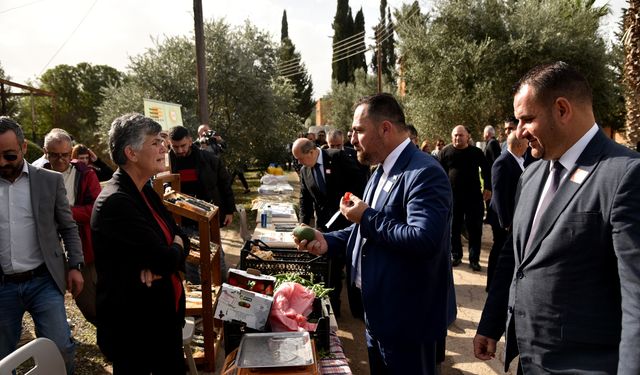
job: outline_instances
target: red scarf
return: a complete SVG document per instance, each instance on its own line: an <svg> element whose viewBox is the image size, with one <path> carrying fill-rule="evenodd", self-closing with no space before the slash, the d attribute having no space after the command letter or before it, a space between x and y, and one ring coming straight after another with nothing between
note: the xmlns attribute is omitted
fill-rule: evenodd
<svg viewBox="0 0 640 375"><path fill-rule="evenodd" d="M160 216L152 207L143 192L140 192L144 200L158 224L161 228L164 235L166 241L169 246L173 243L173 238L169 229L166 223ZM171 275L172 285L173 283L175 301L176 307L176 311L178 311L180 298L182 294L182 286L181 281L177 274L175 273Z"/></svg>

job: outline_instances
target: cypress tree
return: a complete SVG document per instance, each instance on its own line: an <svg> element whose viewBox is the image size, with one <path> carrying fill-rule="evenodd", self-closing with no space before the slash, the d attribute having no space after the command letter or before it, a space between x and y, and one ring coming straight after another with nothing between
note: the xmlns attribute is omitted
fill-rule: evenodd
<svg viewBox="0 0 640 375"><path fill-rule="evenodd" d="M340 50L341 45L345 47L344 40L350 36L347 31L349 22L350 8L348 4L348 0L337 0L337 8L332 27L334 31L333 41L334 47L333 46L334 51L332 60L334 61L348 55L344 50ZM349 82L349 59L343 59L332 63L332 79L336 80L338 83ZM343 43L336 45L339 42Z"/></svg>
<svg viewBox="0 0 640 375"><path fill-rule="evenodd" d="M353 50L357 51L364 51L366 47L365 42L365 37L364 33L365 29L365 21L363 12L362 7L356 15L354 20L353 35L362 34L361 36L357 37L358 42ZM367 66L365 54L364 52L354 55L353 61L354 69L363 69L366 74L367 71Z"/></svg>
<svg viewBox="0 0 640 375"><path fill-rule="evenodd" d="M290 80L295 89L296 107L296 113L304 119L310 115L315 105L313 98L313 84L304 64L302 63L300 53L296 51L295 46L289 37L288 30L288 25L286 11L283 12L281 32L281 44L278 53L279 67L280 75Z"/></svg>

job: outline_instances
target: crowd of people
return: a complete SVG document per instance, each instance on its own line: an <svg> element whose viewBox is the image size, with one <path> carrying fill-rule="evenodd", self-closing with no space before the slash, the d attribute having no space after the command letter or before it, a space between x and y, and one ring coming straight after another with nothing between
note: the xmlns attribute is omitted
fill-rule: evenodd
<svg viewBox="0 0 640 375"><path fill-rule="evenodd" d="M504 121L505 140L500 144L493 126L483 128L484 150L475 146L465 125L453 126L450 145L439 139L434 150L419 140L416 128L406 122L403 108L391 94L372 95L357 101L348 137L338 130L306 134L291 145L291 153L300 168L300 222L316 227L314 240L296 241L299 249L330 256L333 268L328 283L334 290L329 299L338 313L344 266L351 313L365 321L370 374L435 374L444 357L447 328L457 317L453 270L463 262L462 235L467 235L470 269L478 271L483 220L492 227L493 240L487 272L487 299L471 350L480 361L495 358L497 341L506 335L505 372L514 358L519 357L519 374L559 373L640 374L640 234L638 226L640 207L640 155L610 140L598 127L593 113L591 88L583 76L563 61L535 67L520 79L514 91L514 117ZM64 301L65 290L70 291L84 317L97 327L98 346L113 366L114 374L182 374L185 370L181 343L186 301L180 274L198 283L198 269L188 270L190 222L178 226L150 184L155 175L166 170L167 153L171 171L180 175L182 192L220 206L220 226L231 225L235 208L231 176L223 162L224 140L205 126L198 130L198 142L194 142L187 127L177 126L164 133L157 121L133 112L114 119L109 132L109 152L115 172L83 144L74 145L70 133L54 128L44 138L43 156L31 164L24 159L27 145L21 125L7 117L0 117L0 205L0 302L0 359L17 348L25 311L33 317L37 335L53 339L63 356L69 375L74 372L75 345L67 322ZM128 339L133 328L142 342Z"/></svg>

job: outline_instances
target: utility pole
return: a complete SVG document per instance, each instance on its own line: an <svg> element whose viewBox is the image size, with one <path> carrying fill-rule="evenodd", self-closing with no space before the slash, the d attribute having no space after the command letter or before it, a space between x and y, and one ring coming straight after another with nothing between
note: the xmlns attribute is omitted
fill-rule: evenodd
<svg viewBox="0 0 640 375"><path fill-rule="evenodd" d="M202 4L201 0L193 0L194 14L196 58L196 68L198 99L198 113L200 124L209 124L208 117L207 78L206 71L205 50L203 24L203 19Z"/></svg>
<svg viewBox="0 0 640 375"><path fill-rule="evenodd" d="M376 44L377 72L377 82L378 94L382 93L382 66L381 64L382 60L381 43L380 39L381 35L379 28L376 31Z"/></svg>

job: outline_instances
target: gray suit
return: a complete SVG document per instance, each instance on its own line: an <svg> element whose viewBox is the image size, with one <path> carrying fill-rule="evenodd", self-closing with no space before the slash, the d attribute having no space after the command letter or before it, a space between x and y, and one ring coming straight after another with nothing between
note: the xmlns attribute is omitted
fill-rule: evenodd
<svg viewBox="0 0 640 375"><path fill-rule="evenodd" d="M513 241L509 241L501 253L496 273L478 330L479 334L496 339L502 335L506 318L507 336L505 370L519 351L521 366L525 373L608 374L640 374L640 229L640 155L614 143L599 130L560 185L552 203L540 218L537 233L526 253L525 248L540 194L549 173L549 161L532 164L521 177L513 225Z"/></svg>
<svg viewBox="0 0 640 375"><path fill-rule="evenodd" d="M65 254L59 239L62 238L68 258L68 264L73 265L83 262L82 248L76 223L73 219L67 198L63 180L60 173L28 165L32 210L36 224L39 244L49 272L64 295L66 289Z"/></svg>

